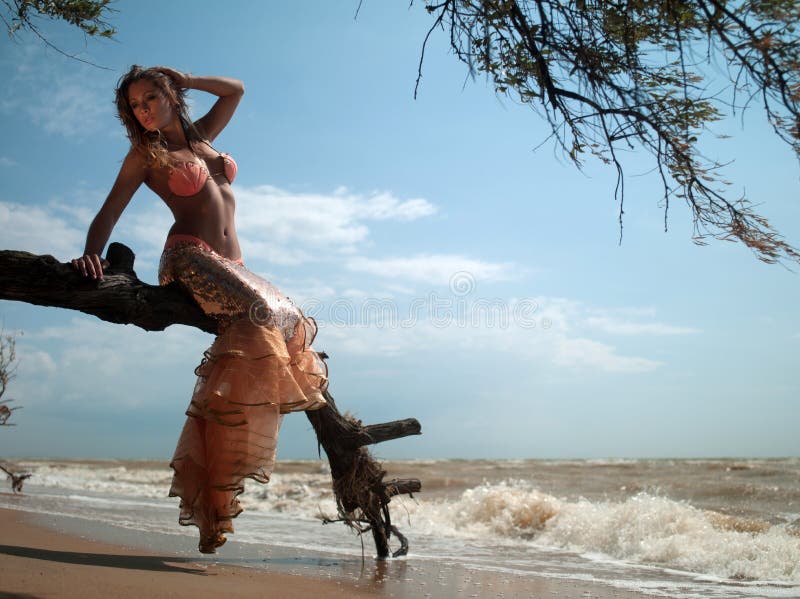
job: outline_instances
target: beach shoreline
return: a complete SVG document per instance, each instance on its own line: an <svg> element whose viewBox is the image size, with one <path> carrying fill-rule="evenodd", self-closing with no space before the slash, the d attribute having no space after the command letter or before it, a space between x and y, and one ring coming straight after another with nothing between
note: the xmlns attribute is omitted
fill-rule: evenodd
<svg viewBox="0 0 800 599"><path fill-rule="evenodd" d="M119 597L189 597L210 596L219 593L227 597L335 598L388 597L407 599L428 597L445 599L469 597L572 597L606 599L631 599L650 596L641 592L627 591L594 582L572 581L532 576L519 577L504 572L476 571L456 564L426 560L401 559L378 561L368 555L361 559L231 541L215 556L203 556L191 548L187 535L146 533L74 517L32 513L13 509L0 509L0 595L4 597L46 598L53 597Z"/></svg>

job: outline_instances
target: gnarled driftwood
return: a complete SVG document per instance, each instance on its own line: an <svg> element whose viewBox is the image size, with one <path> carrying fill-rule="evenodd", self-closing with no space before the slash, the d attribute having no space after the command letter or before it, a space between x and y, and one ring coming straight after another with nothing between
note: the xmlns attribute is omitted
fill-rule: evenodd
<svg viewBox="0 0 800 599"><path fill-rule="evenodd" d="M4 472L10 479L13 493L21 493L24 481L33 475L29 473L18 473L8 468L4 465L0 463L0 471Z"/></svg>

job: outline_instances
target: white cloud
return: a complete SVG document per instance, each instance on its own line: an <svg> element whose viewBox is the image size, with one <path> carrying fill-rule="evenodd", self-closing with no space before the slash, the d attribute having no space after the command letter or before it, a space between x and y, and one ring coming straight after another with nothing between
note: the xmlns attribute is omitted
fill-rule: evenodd
<svg viewBox="0 0 800 599"><path fill-rule="evenodd" d="M297 301L321 325L317 345L331 352L342 352L358 356L381 355L387 358L429 352L433 355L452 355L460 351L466 356L479 352L489 352L495 357L504 356L503 360L516 363L524 370L531 364L545 364L555 368L590 372L629 373L651 372L663 363L640 354L649 347L646 343L631 355L622 355L615 347L587 336L586 313L597 314L598 310L573 300L543 296L530 298L493 298L476 293L461 297L451 291L414 297L407 294L369 293L362 289L325 287L324 291L307 302Z"/></svg>
<svg viewBox="0 0 800 599"><path fill-rule="evenodd" d="M269 237L259 239L251 235L242 236L240 232L239 242L245 261L248 266L255 263L289 266L293 266L318 261L322 258L314 252L301 247L297 247L287 242L282 242Z"/></svg>
<svg viewBox="0 0 800 599"><path fill-rule="evenodd" d="M313 280L297 281L289 293L301 306L307 297L328 314L316 313L323 327L319 342L338 352L381 354L389 357L421 350L477 352L489 351L519 361L521 369L532 361L560 368L623 373L648 372L662 365L646 357L619 354L613 346L590 338L591 330L624 334L689 334L695 329L654 322L655 312L652 308L607 311L567 298L545 297L491 298L491 283L518 278L527 271L510 262L496 263L456 254L432 254L376 259L357 255L369 236L368 222L384 218L404 222L434 213L435 207L414 201L405 202L386 194L359 197L340 189L330 195L294 194L271 186L238 190L240 235L247 262L264 260L281 264L299 263L331 254L339 256L324 282ZM182 363L190 371L194 364L186 363L185 345L161 334L151 336L130 327L120 328L89 320L77 320L64 327L40 330L30 341L56 343L61 349L55 354L45 345L53 364L70 374L62 397L79 402L83 383L97 371L135 386L143 383L126 379L131 363L149 363L156 354L163 363ZM62 202L41 208L0 202L0 226L9 233L12 246L42 253L58 253L70 257L82 246L86 225L95 210L82 202ZM147 205L131 208L120 222L121 232L144 256L159 254L171 217L161 205ZM411 314L409 305L420 300L430 301L432 292L414 299L413 284L435 285L451 313L443 315L423 310ZM331 324L330 306L337 302L340 317L343 305L357 311L339 327ZM394 326L375 326L386 301L397 309ZM353 285L351 272L374 274L378 284L371 289Z"/></svg>
<svg viewBox="0 0 800 599"><path fill-rule="evenodd" d="M12 167L17 165L17 162L14 160L5 156L0 156L0 166L5 167Z"/></svg>
<svg viewBox="0 0 800 599"><path fill-rule="evenodd" d="M73 317L67 324L25 331L25 336L18 341L20 357L17 384L26 402L32 404L52 402L90 404L102 397L104 401L114 401L123 406L140 406L163 401L165 390L176 380L185 379L187 401L191 390L191 374L211 340L209 335L187 327L172 327L162 332L147 332L132 326L120 326L84 317ZM105 381L101 387L95 383L99 380Z"/></svg>
<svg viewBox="0 0 800 599"><path fill-rule="evenodd" d="M25 110L35 123L43 127L46 132L65 136L86 137L99 130L99 124L109 113L107 95L93 89L82 79L67 80L63 79L53 81L54 85L46 96L46 102L35 102L27 105Z"/></svg>
<svg viewBox="0 0 800 599"><path fill-rule="evenodd" d="M698 328L671 324L656 320L657 310L651 307L602 308L598 308L579 301L562 298L534 297L540 309L540 315L545 316L541 309L547 312L546 316L551 320L553 327L563 332L569 332L574 335L580 334L585 336L590 332L600 332L617 335L636 336L671 336L697 334L703 332Z"/></svg>
<svg viewBox="0 0 800 599"><path fill-rule="evenodd" d="M14 89L14 94L5 94L0 103L0 112L15 117L26 116L49 133L70 137L85 138L105 129L114 116L110 93L112 76L104 73L98 74L97 69L74 61L66 62L58 57L52 57L47 60L41 60L39 49L29 45L21 47L15 55L16 62L13 74L6 83L8 89Z"/></svg>
<svg viewBox="0 0 800 599"><path fill-rule="evenodd" d="M435 213L436 208L426 200L416 199L402 201L386 192L369 195L347 194L341 189L332 194L295 194L269 186L254 188L237 188L237 220L241 245L248 263L291 265L323 261L334 255L353 255L369 236L368 221L391 219L406 222ZM82 250L88 225L101 204L104 193L84 189L79 200L61 199L44 207L0 201L0 224L7 233L6 238L11 247L42 253L55 253L64 257L76 255ZM169 211L160 203L129 207L117 225L117 233L134 243L136 252L146 258L159 255L172 220Z"/></svg>
<svg viewBox="0 0 800 599"><path fill-rule="evenodd" d="M57 366L50 353L40 350L32 349L21 346L18 356L18 364L24 367L26 372L38 373L41 376L46 373L52 373L57 370Z"/></svg>
<svg viewBox="0 0 800 599"><path fill-rule="evenodd" d="M693 334L701 332L699 329L688 327L671 325L659 322L635 322L620 320L606 316L599 317L590 317L586 318L585 323L589 327L601 330L607 333L625 335L682 335Z"/></svg>
<svg viewBox="0 0 800 599"><path fill-rule="evenodd" d="M80 199L68 198L55 198L47 204L47 209L51 211L54 215L64 218L74 223L80 227L86 229L96 213L102 201L102 196L98 191L80 190L78 194Z"/></svg>
<svg viewBox="0 0 800 599"><path fill-rule="evenodd" d="M173 219L168 209L162 202L150 204L142 208L136 207L127 211L117 226L118 233L126 238L136 242L135 252L139 255L150 258L160 256L163 248L167 233L173 223Z"/></svg>
<svg viewBox="0 0 800 599"><path fill-rule="evenodd" d="M365 221L392 220L407 222L434 214L437 207L423 199L401 200L386 192L364 195L348 193L342 187L331 194L295 193L267 185L253 187L236 187L237 203L237 220L240 237L244 240L251 238L257 240L243 243L272 263L293 264L311 260L327 253L341 254L355 252L357 245L367 241L370 231Z"/></svg>
<svg viewBox="0 0 800 599"><path fill-rule="evenodd" d="M348 260L345 266L351 270L399 280L417 281L437 285L449 285L458 295L469 295L483 282L511 280L518 277L523 270L512 263L493 263L474 259L459 255L435 254L400 258L373 259L362 257L355 257Z"/></svg>
<svg viewBox="0 0 800 599"><path fill-rule="evenodd" d="M44 205L28 204L0 201L0 227L3 231L3 249L17 249L39 254L51 254L60 260L65 261L79 255L83 250L89 224L101 205L103 194L95 190L79 190L78 197L58 198ZM149 204L143 207L135 206L128 209L118 223L110 241L124 239L137 254L137 269L156 262L161 253L166 235L172 222L168 208L159 204Z"/></svg>
<svg viewBox="0 0 800 599"><path fill-rule="evenodd" d="M639 357L622 356L618 355L613 347L593 340L580 338L571 339L567 338L561 338L556 342L553 360L556 365L579 368L588 367L608 372L625 373L648 372L657 368L662 363L652 360Z"/></svg>
<svg viewBox="0 0 800 599"><path fill-rule="evenodd" d="M314 344L318 350L323 350L335 355L342 353L347 353L358 356L383 356L387 358L406 354L412 351L419 338L415 333L407 329L392 328L384 329L378 327L364 326L350 326L344 327L327 325L323 323Z"/></svg>
<svg viewBox="0 0 800 599"><path fill-rule="evenodd" d="M320 331L316 345L330 352L344 352L359 356L381 355L387 358L429 352L433 355L446 355L452 360L460 352L468 354L489 352L496 359L515 364L522 372L529 364L545 365L573 370L618 373L632 373L649 372L661 366L660 362L643 357L620 355L614 347L601 342L581 337L572 337L563 331L550 325L554 312L547 308L534 312L538 316L526 326L513 316L504 324L481 321L420 318L408 320L408 314L400 312L397 320L351 324L346 321L319 319Z"/></svg>
<svg viewBox="0 0 800 599"><path fill-rule="evenodd" d="M41 207L0 201L0 228L3 232L3 241L4 249L23 250L38 254L51 254L62 260L78 255L82 251L85 238L85 227L79 227L69 219L59 215L50 207Z"/></svg>
<svg viewBox="0 0 800 599"><path fill-rule="evenodd" d="M366 197L350 194L343 188L336 189L335 197L344 199L356 215L356 218L374 220L391 220L410 221L432 215L437 212L436 207L425 200L418 198L401 201L387 192L377 192Z"/></svg>

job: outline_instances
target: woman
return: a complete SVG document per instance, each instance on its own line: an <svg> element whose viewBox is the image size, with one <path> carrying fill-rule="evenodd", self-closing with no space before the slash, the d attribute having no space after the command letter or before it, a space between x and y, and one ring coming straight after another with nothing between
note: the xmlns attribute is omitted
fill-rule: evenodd
<svg viewBox="0 0 800 599"><path fill-rule="evenodd" d="M212 553L226 541L224 533L233 532L232 519L242 511L236 496L243 492L245 476L266 484L274 465L277 434L283 412L322 408L327 380L326 366L311 347L317 326L272 285L244 268L234 223L234 196L231 186L238 169L232 157L215 149L211 143L229 122L245 90L241 81L219 77L196 77L165 67L144 68L134 65L120 81L115 93L118 113L132 143L112 189L90 226L83 256L72 261L75 268L85 276L101 280L105 262L100 257L115 224L142 182L163 199L176 219L168 235L159 270L160 284L177 283L211 316L219 321L219 334L196 371L198 378L187 413L188 417L171 463L174 473L170 494L181 498L180 524L200 527L200 552ZM201 90L219 97L206 115L194 123L189 118L184 96L187 89Z"/></svg>

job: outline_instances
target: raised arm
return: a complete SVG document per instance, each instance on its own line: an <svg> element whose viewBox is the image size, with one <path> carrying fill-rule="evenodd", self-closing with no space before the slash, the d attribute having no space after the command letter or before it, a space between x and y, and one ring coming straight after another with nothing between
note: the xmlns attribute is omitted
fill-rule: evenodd
<svg viewBox="0 0 800 599"><path fill-rule="evenodd" d="M242 81L231 78L211 76L196 76L180 72L167 67L156 67L161 71L173 79L178 86L187 89L195 89L216 95L218 99L206 115L201 118L195 123L199 130L206 136L209 141L213 141L229 122L237 107L244 92L244 85Z"/></svg>
<svg viewBox="0 0 800 599"><path fill-rule="evenodd" d="M102 279L104 261L101 255L117 221L132 197L145 178L146 172L141 158L132 149L126 157L115 182L106 200L89 227L83 256L72 260L73 267L86 276L95 279Z"/></svg>

